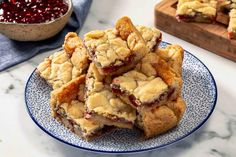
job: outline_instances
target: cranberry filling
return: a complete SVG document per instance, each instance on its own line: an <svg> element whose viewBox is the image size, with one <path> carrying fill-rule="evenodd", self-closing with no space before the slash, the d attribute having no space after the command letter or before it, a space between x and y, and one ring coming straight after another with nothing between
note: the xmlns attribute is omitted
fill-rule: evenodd
<svg viewBox="0 0 236 157"><path fill-rule="evenodd" d="M132 122L125 119L126 118L122 118L109 114L108 114L106 118L106 119L111 120L115 122L121 122L125 123L132 124Z"/></svg>
<svg viewBox="0 0 236 157"><path fill-rule="evenodd" d="M175 88L170 88L168 91L168 95L167 95L169 99L171 96L172 96L175 91Z"/></svg>
<svg viewBox="0 0 236 157"><path fill-rule="evenodd" d="M113 64L109 66L105 67L102 68L102 70L106 73L111 73L116 71L122 67L132 63L133 60L135 55L132 55L128 57L127 60L123 61L123 64L119 65L118 66Z"/></svg>
<svg viewBox="0 0 236 157"><path fill-rule="evenodd" d="M86 112L85 115L85 119L90 119L92 117L92 113Z"/></svg>
<svg viewBox="0 0 236 157"><path fill-rule="evenodd" d="M68 4L63 0L3 0L0 4L0 22L4 22L23 23L38 23L50 21L60 17L65 14L68 10Z"/></svg>
<svg viewBox="0 0 236 157"><path fill-rule="evenodd" d="M193 16L194 15L177 15L176 17L178 20L179 21L191 22L197 19L198 21L200 17L201 21L210 22L211 22L215 21L215 17L213 16L202 15L201 13L197 13Z"/></svg>
<svg viewBox="0 0 236 157"><path fill-rule="evenodd" d="M125 92L120 90L120 87L118 85L112 84L111 86L112 92L113 92L120 95L123 94L125 94Z"/></svg>
<svg viewBox="0 0 236 157"><path fill-rule="evenodd" d="M134 95L129 95L129 97L128 97L130 102L136 107L140 106L139 105L137 102L137 100Z"/></svg>
<svg viewBox="0 0 236 157"><path fill-rule="evenodd" d="M189 22L193 20L194 16L188 15L177 15L177 19L180 20L187 22Z"/></svg>
<svg viewBox="0 0 236 157"><path fill-rule="evenodd" d="M163 93L157 98L151 102L144 102L142 105L152 106L154 104L160 103L158 102L165 100L163 99L170 98L172 96L175 91L175 88L170 88L168 91L168 92ZM141 105L140 103L141 103L135 96L131 94L132 95L128 95L128 98L131 103L134 107L137 107ZM118 85L112 84L111 88L113 92L119 95L127 94L124 92L126 91L121 91L121 90Z"/></svg>
<svg viewBox="0 0 236 157"><path fill-rule="evenodd" d="M153 47L151 50L152 53L155 49L157 49L162 40L162 32L159 37L159 38L156 39L156 45L154 46Z"/></svg>

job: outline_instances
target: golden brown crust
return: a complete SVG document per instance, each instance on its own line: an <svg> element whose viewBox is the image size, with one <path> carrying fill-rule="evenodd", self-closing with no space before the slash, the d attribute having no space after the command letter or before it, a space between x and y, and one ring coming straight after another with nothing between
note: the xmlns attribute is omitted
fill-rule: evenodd
<svg viewBox="0 0 236 157"><path fill-rule="evenodd" d="M159 49L155 51L156 54L167 62L168 65L173 69L176 74L180 77L182 76L182 66L184 55L184 51L182 47L178 45L168 45L167 47L163 49Z"/></svg>
<svg viewBox="0 0 236 157"><path fill-rule="evenodd" d="M170 67L164 60L160 59L158 63L153 65L153 66L155 69L157 73L157 76L161 77L164 81L169 87L174 87L181 88L182 86L182 79L177 76Z"/></svg>
<svg viewBox="0 0 236 157"><path fill-rule="evenodd" d="M51 55L38 65L37 69L37 73L48 82L48 84L52 86L54 90L55 89L59 88L63 85L75 78L85 73L88 67L89 63L88 57L88 53L86 49L83 45L82 40L78 37L76 33L68 33L66 37L66 40L64 46L65 50L61 50Z"/></svg>
<svg viewBox="0 0 236 157"><path fill-rule="evenodd" d="M141 35L134 26L129 18L123 17L117 21L116 25L116 29L100 30L91 31L85 35L84 39L86 47L88 48L90 57L93 61L102 75L117 75L133 68L142 57L149 51L147 46Z"/></svg>
<svg viewBox="0 0 236 157"><path fill-rule="evenodd" d="M109 125L113 125L119 127L132 128L135 120L136 118L136 111L131 107L125 103L119 98L114 95L111 91L109 87L109 85L105 84L105 81L106 77L100 74L97 69L95 65L91 62L88 72L86 82L86 107L88 112L92 117L93 118L99 118L104 124Z"/></svg>
<svg viewBox="0 0 236 157"><path fill-rule="evenodd" d="M146 138L150 138L154 136L158 135L165 132L170 129L177 125L177 119L172 110L165 106L160 106L156 108L151 110L150 110L149 114L145 114L142 118L143 124L144 133Z"/></svg>
<svg viewBox="0 0 236 157"><path fill-rule="evenodd" d="M123 17L119 19L118 20L116 23L115 27L118 32L119 36L124 40L127 40L130 35L130 34L135 32L139 38L140 40L144 40L143 39L141 35L134 25L133 24L130 18L126 16Z"/></svg>
<svg viewBox="0 0 236 157"><path fill-rule="evenodd" d="M172 110L177 118L178 123L180 120L181 120L186 109L186 105L184 100L180 95L177 99L177 100L172 101L166 104L166 106Z"/></svg>
<svg viewBox="0 0 236 157"><path fill-rule="evenodd" d="M143 26L134 26L128 17L122 17L117 22L114 29L92 31L86 34L83 42L76 33L71 32L66 35L62 51L53 54L47 58L38 66L37 71L41 77L45 79L54 89L51 93L51 98L50 103L53 117L54 117L73 132L85 139L89 140L102 134L106 126L125 128L132 128L136 120L139 127L144 130L145 137L149 138L167 131L177 125L181 119L186 108L184 100L180 97L181 93L182 81L181 75L183 56L183 49L177 45L168 46L164 49L156 49L161 39L161 34L159 30ZM121 90L117 93L117 89Z"/></svg>
<svg viewBox="0 0 236 157"><path fill-rule="evenodd" d="M181 119L184 113L186 108L184 100L180 97L178 97L177 100L166 103L165 105L152 107L153 108L146 108L139 112L140 115L138 116L137 123L138 127L142 129L144 133L145 138L150 138L163 133L171 129L177 125Z"/></svg>
<svg viewBox="0 0 236 157"><path fill-rule="evenodd" d="M52 91L51 94L50 105L51 103L52 115L55 116L56 114L56 113L54 109L58 106L62 105L64 103L71 103L72 100L78 100L78 94L80 94L80 86L84 84L85 82L85 75L83 75L79 77L73 80L72 80L66 84L62 86L62 87Z"/></svg>
<svg viewBox="0 0 236 157"><path fill-rule="evenodd" d="M148 77L139 71L133 70L121 75L123 76L116 77L111 85L113 92L120 96L123 100L135 108L137 108L144 105L150 105L156 103L156 102L160 103L163 101L167 101L163 99L168 96L167 95L168 91L168 87L166 84L160 77L156 77L152 76Z"/></svg>
<svg viewBox="0 0 236 157"><path fill-rule="evenodd" d="M168 100L173 100L177 98L181 91L182 85L182 78L176 74L169 64L165 60L161 58L155 53L148 53L136 67L136 69L128 72L120 76L114 78L112 82L111 87L114 93L127 103L134 107L139 109L142 106L146 106L159 105L166 102ZM152 85L155 84L155 86Z"/></svg>
<svg viewBox="0 0 236 157"><path fill-rule="evenodd" d="M81 75L81 76L69 82L60 88L60 89L53 91L54 94L56 94L58 103L60 104L65 103L70 103L71 101L76 99L80 90L79 86L85 83L85 75Z"/></svg>
<svg viewBox="0 0 236 157"><path fill-rule="evenodd" d="M148 47L150 52L151 52L155 51L158 47L158 46L162 39L162 33L157 29L153 27L140 26L136 26L137 30L139 31L143 38L146 43L147 47Z"/></svg>
<svg viewBox="0 0 236 157"><path fill-rule="evenodd" d="M74 52L75 48L76 48L82 45L83 42L82 41L78 36L77 33L73 32L70 32L66 34L63 46L64 50L65 48L66 53L71 54Z"/></svg>
<svg viewBox="0 0 236 157"><path fill-rule="evenodd" d="M84 117L85 113L85 107L84 100L81 101L79 100L80 96L86 91L81 91L81 86L84 86L85 82L85 75L83 75L73 80L62 86L62 87L51 92L51 100L50 100L52 115L56 119L63 124L73 132L81 136L87 140L88 140L94 135L98 135L96 134L100 132L104 125L99 121L91 119L87 119Z"/></svg>

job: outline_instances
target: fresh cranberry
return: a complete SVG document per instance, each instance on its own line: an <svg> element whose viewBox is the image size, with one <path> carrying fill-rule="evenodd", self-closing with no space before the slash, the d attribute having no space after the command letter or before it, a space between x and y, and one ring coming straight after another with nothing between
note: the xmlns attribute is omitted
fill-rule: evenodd
<svg viewBox="0 0 236 157"><path fill-rule="evenodd" d="M25 23L39 23L53 20L65 14L68 10L68 6L65 2L64 0L3 0L0 4L0 22L4 22Z"/></svg>

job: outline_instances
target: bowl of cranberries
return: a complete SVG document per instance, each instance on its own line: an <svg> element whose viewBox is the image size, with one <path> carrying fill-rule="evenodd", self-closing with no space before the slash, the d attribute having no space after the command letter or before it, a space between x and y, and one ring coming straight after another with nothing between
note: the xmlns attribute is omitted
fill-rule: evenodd
<svg viewBox="0 0 236 157"><path fill-rule="evenodd" d="M68 21L72 13L73 9L71 0L0 0L0 33L6 36L11 39L21 41L38 41L46 39L51 37L55 35L62 30Z"/></svg>

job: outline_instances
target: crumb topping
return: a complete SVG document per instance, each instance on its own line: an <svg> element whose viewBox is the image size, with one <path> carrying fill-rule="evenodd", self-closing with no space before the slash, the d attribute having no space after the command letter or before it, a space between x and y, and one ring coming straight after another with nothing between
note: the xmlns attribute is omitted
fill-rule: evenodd
<svg viewBox="0 0 236 157"><path fill-rule="evenodd" d="M143 38L146 43L147 47L148 47L149 51L154 51L157 46L158 46L161 41L162 36L160 31L157 29L153 27L139 26L136 27L137 29L141 34Z"/></svg>
<svg viewBox="0 0 236 157"><path fill-rule="evenodd" d="M86 49L83 45L82 41L78 36L74 39L74 37L73 39L73 43L75 42L74 40L76 39L80 39L77 42L79 42L75 48L74 46L73 52L68 53L66 50L61 50L58 52L56 52L48 57L49 58L45 58L43 62L38 65L37 70L37 71L41 77L45 79L53 88L54 89L60 88L61 86L85 73L86 69L88 68L89 62L88 57L88 53ZM66 43L66 41L64 45L68 45Z"/></svg>
<svg viewBox="0 0 236 157"><path fill-rule="evenodd" d="M116 25L116 29L100 30L98 30L92 31L86 34L84 38L85 44L89 51L90 56L95 63L98 68L104 68L112 66L121 67L131 60L132 59L129 58L134 57L133 62L136 62L140 60L148 51L148 49L141 35L132 24L131 20L126 17L119 19Z"/></svg>
<svg viewBox="0 0 236 157"><path fill-rule="evenodd" d="M216 8L217 0L179 0L178 3L177 8L177 12L176 10L177 15L186 15L195 16L195 15L200 13L204 15L211 16L215 16L216 14Z"/></svg>
<svg viewBox="0 0 236 157"><path fill-rule="evenodd" d="M96 67L92 62L89 68L86 83L87 92L86 95L86 105L89 111L94 112L99 115L101 115L105 117L109 117L109 115L113 115L119 117L119 118L123 118L128 121L133 122L136 118L136 111L130 106L125 103L119 98L115 96L112 92L109 87L109 85L104 84L103 79L105 78L98 74L99 73Z"/></svg>

